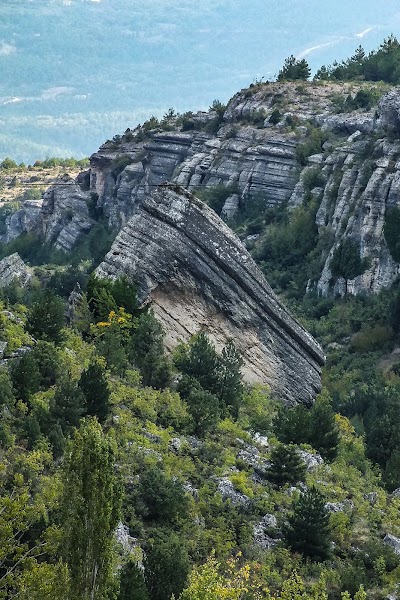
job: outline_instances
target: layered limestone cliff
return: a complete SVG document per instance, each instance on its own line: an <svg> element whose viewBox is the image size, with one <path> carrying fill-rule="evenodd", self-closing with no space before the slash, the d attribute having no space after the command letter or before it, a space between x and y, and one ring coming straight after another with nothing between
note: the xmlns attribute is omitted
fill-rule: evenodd
<svg viewBox="0 0 400 600"><path fill-rule="evenodd" d="M167 333L166 344L171 350L180 340L187 341L194 333L205 331L220 349L229 338L233 338L244 359L243 375L247 381L269 384L275 394L291 405L297 402L312 403L320 386L320 370L324 360L321 349L311 336L295 321L277 298L241 242L212 210L189 193L176 186L160 186L144 197L137 211L119 233L111 249L97 270L98 276L115 278L125 274L138 285L138 298L141 303L151 302L154 311Z"/></svg>
<svg viewBox="0 0 400 600"><path fill-rule="evenodd" d="M400 92L396 89L384 94L377 109L342 112L349 94L353 97L360 87L369 88L371 84L258 83L234 95L222 115L216 110L147 124L105 143L91 158L90 169L75 179L63 178L45 193L43 200L27 203L9 219L5 241L25 231L39 232L61 249L70 250L92 226L100 214L117 232L124 226L147 195L158 185L167 181L174 182L190 191L222 185L230 191L222 212L228 218L253 198L261 198L269 205L281 205L283 210L290 210L313 199L319 206L315 220L323 243L321 271L314 281L309 281L308 288L324 295L378 291L391 285L399 274L400 266L391 255L384 236L384 226L388 207L399 205L400 167L399 112ZM351 240L367 269L350 281L332 274L330 261L345 240Z"/></svg>

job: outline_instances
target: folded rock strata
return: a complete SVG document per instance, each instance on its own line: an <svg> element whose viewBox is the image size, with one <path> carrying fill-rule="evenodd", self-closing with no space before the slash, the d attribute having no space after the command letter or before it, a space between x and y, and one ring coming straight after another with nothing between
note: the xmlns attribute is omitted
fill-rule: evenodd
<svg viewBox="0 0 400 600"><path fill-rule="evenodd" d="M181 340L186 341L199 330L205 331L220 350L228 338L233 338L244 359L243 375L247 381L268 384L274 393L289 404L301 402L311 404L320 387L320 370L324 360L321 349L315 341L291 316L275 295L241 242L212 210L188 192L176 186L160 186L142 200L135 213L118 235L111 249L97 270L98 276L115 278L125 274L138 285L138 298L140 303L151 302L155 313L166 331L166 345L170 350Z"/></svg>

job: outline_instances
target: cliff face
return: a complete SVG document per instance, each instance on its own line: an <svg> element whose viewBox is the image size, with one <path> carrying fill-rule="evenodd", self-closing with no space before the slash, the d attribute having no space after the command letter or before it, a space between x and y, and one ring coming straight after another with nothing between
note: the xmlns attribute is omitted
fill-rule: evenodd
<svg viewBox="0 0 400 600"><path fill-rule="evenodd" d="M400 167L399 113L400 93L396 89L384 94L377 109L337 113L337 108L347 97L368 84L301 84L278 83L256 85L233 96L222 117L214 110L204 113L190 114L179 120L172 118L154 126L139 128L104 144L91 158L91 168L75 180L64 178L46 192L42 201L28 202L10 218L4 239L9 240L24 231L38 231L62 249L69 250L95 222L90 216L102 214L113 229L120 230L133 214L140 203L158 185L167 181L174 182L190 191L220 185L229 186L230 196L226 199L223 214L228 217L252 198L262 197L268 205L282 204L282 210L291 210L312 198L319 204L316 220L320 236L325 240L323 255L324 265L315 281L310 281L307 287L324 295L378 291L390 285L399 274L400 266L391 255L383 234L387 208L399 205ZM330 261L345 240L351 240L366 270L350 281L332 274ZM323 142L314 144L316 133Z"/></svg>
<svg viewBox="0 0 400 600"><path fill-rule="evenodd" d="M181 340L186 341L195 333L204 330L220 349L229 337L233 338L245 361L243 373L246 380L253 383L258 382L269 384L274 392L288 403L304 402L308 404L312 402L320 387L320 370L324 360L321 349L313 339L290 315L274 294L241 242L213 211L186 191L176 186L161 186L144 198L135 214L121 230L104 261L97 269L98 276L115 278L124 274L138 283L138 298L140 302L151 302L156 315L167 332L166 345L171 349Z"/></svg>

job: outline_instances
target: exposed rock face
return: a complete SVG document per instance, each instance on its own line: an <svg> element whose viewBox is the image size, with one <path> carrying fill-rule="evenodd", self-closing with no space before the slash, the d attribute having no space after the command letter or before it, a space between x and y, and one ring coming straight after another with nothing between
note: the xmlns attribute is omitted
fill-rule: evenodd
<svg viewBox="0 0 400 600"><path fill-rule="evenodd" d="M321 456L317 452L316 454L312 454L304 450L298 449L298 454L302 460L305 464L308 472L312 472L322 464L325 463Z"/></svg>
<svg viewBox="0 0 400 600"><path fill-rule="evenodd" d="M90 230L94 222L89 216L89 210L90 194L81 176L76 181L65 174L45 192L42 200L29 200L23 203L21 208L8 218L7 231L2 240L7 242L17 237L23 233L36 233L44 236L48 241L52 241L57 248L67 251L71 250L81 236Z"/></svg>
<svg viewBox="0 0 400 600"><path fill-rule="evenodd" d="M0 260L0 287L6 287L16 280L23 286L27 284L32 275L31 269L24 263L18 253L15 253Z"/></svg>
<svg viewBox="0 0 400 600"><path fill-rule="evenodd" d="M236 491L232 483L227 476L219 479L217 490L221 495L223 501L230 501L234 505L240 505L244 507L249 506L250 502L250 498L244 494Z"/></svg>
<svg viewBox="0 0 400 600"><path fill-rule="evenodd" d="M391 534L386 534L386 535L383 540L383 543L391 547L397 555L400 555L400 538L397 537Z"/></svg>
<svg viewBox="0 0 400 600"><path fill-rule="evenodd" d="M166 344L171 349L181 340L187 341L189 337L200 330L206 331L218 348L222 348L228 338L233 338L245 361L243 373L247 381L268 383L274 392L289 403L303 402L311 404L320 386L320 369L324 359L320 348L310 335L294 320L276 297L240 241L215 213L192 195L170 186L162 186L144 198L133 217L118 235L109 253L97 270L98 276L115 278L124 274L137 282L139 303L151 302L156 315L166 329Z"/></svg>
<svg viewBox="0 0 400 600"><path fill-rule="evenodd" d="M280 541L281 537L280 533L277 530L277 521L275 516L271 514L266 514L258 523L254 524L253 529L253 537L255 545L259 547L263 550L267 550L272 548Z"/></svg>
<svg viewBox="0 0 400 600"><path fill-rule="evenodd" d="M323 245L321 254L322 266L319 273L307 288L323 295L368 292L376 292L391 285L400 273L400 266L391 255L383 234L387 207L400 205L400 141L396 139L400 130L400 93L396 88L382 97L377 110L338 113L334 98L345 97L368 84L300 83L281 83L254 85L236 94L229 103L218 128L210 127L218 116L214 110L191 115L184 126L172 121L167 131L137 129L103 145L91 158L91 168L74 180L63 177L45 193L43 200L26 202L8 221L7 232L2 238L7 241L27 231L39 232L58 247L68 251L94 225L90 215L103 215L117 232L126 224L144 198L158 185L167 181L174 182L191 191L223 184L229 191L223 207L223 215L228 219L253 199L262 198L270 206L286 202L289 211L312 200L319 206L316 222ZM331 261L336 251L347 238L356 243L361 259L367 259L370 266L360 275L348 281L331 275ZM321 129L329 138L315 154L299 162L299 147L310 142L315 127ZM312 172L320 173L318 184L309 189ZM271 114L277 115L278 122L270 123Z"/></svg>

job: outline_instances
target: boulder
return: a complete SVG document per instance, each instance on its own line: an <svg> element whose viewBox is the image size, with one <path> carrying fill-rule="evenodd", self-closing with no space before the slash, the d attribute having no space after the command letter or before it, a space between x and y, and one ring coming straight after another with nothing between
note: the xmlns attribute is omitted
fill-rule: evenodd
<svg viewBox="0 0 400 600"><path fill-rule="evenodd" d="M32 269L26 265L17 252L10 255L0 260L0 287L6 287L16 280L19 284L23 286L27 285L32 276Z"/></svg>
<svg viewBox="0 0 400 600"><path fill-rule="evenodd" d="M240 493L235 489L233 484L228 477L219 478L217 490L221 495L222 499L225 501L229 500L232 504L236 505L240 505L244 507L249 506L250 502L250 498L244 494Z"/></svg>

